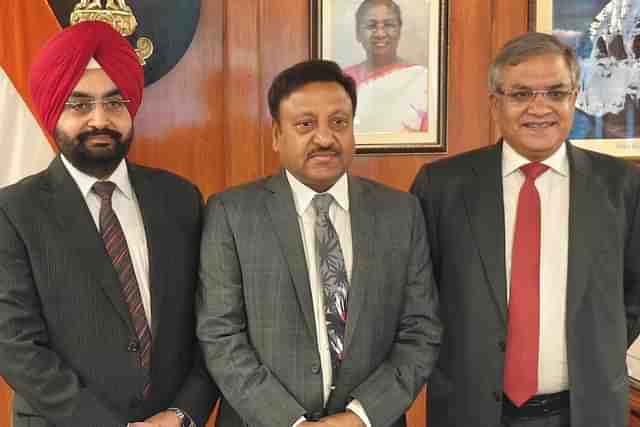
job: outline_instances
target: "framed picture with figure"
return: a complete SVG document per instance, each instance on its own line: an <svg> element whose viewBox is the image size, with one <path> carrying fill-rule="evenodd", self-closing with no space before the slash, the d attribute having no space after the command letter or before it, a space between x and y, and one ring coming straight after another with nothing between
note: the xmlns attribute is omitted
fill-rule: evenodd
<svg viewBox="0 0 640 427"><path fill-rule="evenodd" d="M576 49L581 69L581 77L577 88L576 112L570 138L574 145L624 158L640 158L640 26L640 0L530 0L531 30L552 33Z"/></svg>
<svg viewBox="0 0 640 427"><path fill-rule="evenodd" d="M356 137L356 152L364 154L417 154L446 151L447 31L447 0L310 0L312 57L334 60L356 81L358 97L357 111L354 120L354 130Z"/></svg>

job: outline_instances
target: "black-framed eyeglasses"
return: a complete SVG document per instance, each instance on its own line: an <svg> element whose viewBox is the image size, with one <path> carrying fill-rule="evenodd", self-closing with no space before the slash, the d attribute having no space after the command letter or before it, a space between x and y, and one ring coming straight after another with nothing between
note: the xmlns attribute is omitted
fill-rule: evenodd
<svg viewBox="0 0 640 427"><path fill-rule="evenodd" d="M542 96L545 101L557 104L561 103L569 99L577 91L574 89L561 89L539 90L524 90L504 91L501 89L496 89L495 94L500 96L504 96L508 101L516 105L529 105L535 98L538 95Z"/></svg>
<svg viewBox="0 0 640 427"><path fill-rule="evenodd" d="M90 99L68 100L64 105L67 110L77 114L87 114L93 112L98 104L100 104L106 113L120 113L125 110L130 100L119 98L107 98L105 99Z"/></svg>

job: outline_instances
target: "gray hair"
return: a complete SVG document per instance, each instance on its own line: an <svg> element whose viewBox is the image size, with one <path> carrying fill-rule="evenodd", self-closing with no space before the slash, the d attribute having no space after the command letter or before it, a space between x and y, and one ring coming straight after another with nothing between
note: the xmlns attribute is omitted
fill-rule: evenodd
<svg viewBox="0 0 640 427"><path fill-rule="evenodd" d="M573 48L563 43L557 38L549 34L534 32L529 32L515 38L507 42L500 50L489 68L488 79L488 85L490 93L496 93L501 84L501 73L506 66L516 66L526 61L531 58L548 55L556 55L564 58L571 75L572 81L572 85L576 88L579 81L580 75L579 66L575 52Z"/></svg>

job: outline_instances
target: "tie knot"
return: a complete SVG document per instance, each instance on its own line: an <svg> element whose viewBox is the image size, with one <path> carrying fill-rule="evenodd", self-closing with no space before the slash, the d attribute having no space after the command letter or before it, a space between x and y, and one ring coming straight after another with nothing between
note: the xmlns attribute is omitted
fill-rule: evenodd
<svg viewBox="0 0 640 427"><path fill-rule="evenodd" d="M546 171L548 170L548 166L538 162L532 162L524 165L520 168L525 175L527 179L535 180Z"/></svg>
<svg viewBox="0 0 640 427"><path fill-rule="evenodd" d="M108 181L98 181L92 186L93 190L101 199L106 200L110 200L114 191L116 186L114 182Z"/></svg>
<svg viewBox="0 0 640 427"><path fill-rule="evenodd" d="M312 202L318 216L328 216L330 206L333 200L332 194L324 193L315 195Z"/></svg>

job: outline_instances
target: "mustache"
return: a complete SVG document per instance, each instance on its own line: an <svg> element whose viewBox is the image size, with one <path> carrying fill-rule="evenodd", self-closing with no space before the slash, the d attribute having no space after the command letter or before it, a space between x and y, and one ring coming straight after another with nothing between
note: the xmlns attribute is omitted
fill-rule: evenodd
<svg viewBox="0 0 640 427"><path fill-rule="evenodd" d="M87 139L98 136L108 136L112 138L115 142L121 142L123 134L119 132L111 129L99 129L83 132L78 135L77 138L80 143L84 143Z"/></svg>

